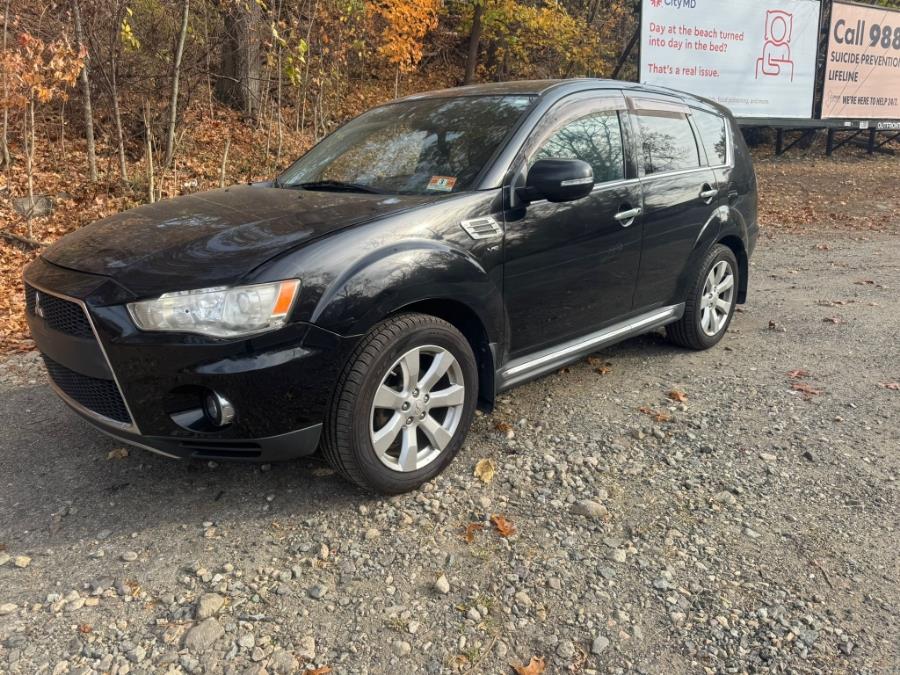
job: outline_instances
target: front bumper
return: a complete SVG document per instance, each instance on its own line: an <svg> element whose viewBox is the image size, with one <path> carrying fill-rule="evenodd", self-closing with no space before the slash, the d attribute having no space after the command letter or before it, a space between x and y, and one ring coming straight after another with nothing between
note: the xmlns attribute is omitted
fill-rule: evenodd
<svg viewBox="0 0 900 675"><path fill-rule="evenodd" d="M172 457L273 462L313 453L317 447L323 420L341 367L354 342L308 324L293 323L271 333L238 340L217 340L194 335L140 332L132 323L124 304L136 298L110 278L71 271L39 259L26 268L27 318L33 337L46 362L54 389L72 409L99 429L116 438ZM211 390L230 400L236 411L232 424L218 428L202 416L203 397Z"/></svg>

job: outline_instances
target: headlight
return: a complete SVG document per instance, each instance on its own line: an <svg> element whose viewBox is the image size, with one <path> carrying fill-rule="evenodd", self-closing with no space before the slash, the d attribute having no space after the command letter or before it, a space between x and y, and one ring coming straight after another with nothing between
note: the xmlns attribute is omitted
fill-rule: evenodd
<svg viewBox="0 0 900 675"><path fill-rule="evenodd" d="M241 336L276 329L284 325L300 287L298 279L229 288L222 287L167 293L156 299L136 302L128 304L128 309L136 325L143 331L188 332L223 338Z"/></svg>

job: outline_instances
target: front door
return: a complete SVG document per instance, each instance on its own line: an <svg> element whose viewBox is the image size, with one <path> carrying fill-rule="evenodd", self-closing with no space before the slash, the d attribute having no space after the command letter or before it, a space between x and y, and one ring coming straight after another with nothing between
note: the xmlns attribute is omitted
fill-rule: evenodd
<svg viewBox="0 0 900 675"><path fill-rule="evenodd" d="M642 189L625 154L627 126L624 97L617 92L599 91L562 100L537 128L520 155L525 169L541 158L580 159L593 166L595 185L592 194L573 203L552 203L540 199L526 206L506 210L504 292L510 326L510 354L513 358L596 330L630 312L640 258Z"/></svg>

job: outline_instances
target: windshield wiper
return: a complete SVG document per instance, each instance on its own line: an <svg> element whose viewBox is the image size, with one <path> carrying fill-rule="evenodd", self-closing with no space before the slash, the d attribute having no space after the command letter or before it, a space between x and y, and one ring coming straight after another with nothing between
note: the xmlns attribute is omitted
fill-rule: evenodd
<svg viewBox="0 0 900 675"><path fill-rule="evenodd" d="M378 194L383 194L383 192L374 188L361 184L348 182L329 180L318 181L292 184L288 184L283 187L316 190L329 190Z"/></svg>

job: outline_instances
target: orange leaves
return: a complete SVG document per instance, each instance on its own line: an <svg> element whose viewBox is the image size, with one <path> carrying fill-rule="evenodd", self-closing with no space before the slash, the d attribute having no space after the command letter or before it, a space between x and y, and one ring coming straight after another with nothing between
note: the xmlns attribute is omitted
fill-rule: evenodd
<svg viewBox="0 0 900 675"><path fill-rule="evenodd" d="M672 420L672 416L667 413L661 411L657 411L646 406L642 406L638 409L642 413L653 417L656 422L661 423L668 422Z"/></svg>
<svg viewBox="0 0 900 675"><path fill-rule="evenodd" d="M503 516L498 514L496 514L491 517L491 522L500 536L506 538L515 534L517 530L514 524Z"/></svg>
<svg viewBox="0 0 900 675"><path fill-rule="evenodd" d="M672 400L678 402L685 402L689 399L686 393L678 389L674 389L667 393L667 397Z"/></svg>
<svg viewBox="0 0 900 675"><path fill-rule="evenodd" d="M811 400L812 397L824 393L824 390L817 389L806 383L796 382L792 384L791 389L795 391L800 392L805 400Z"/></svg>
<svg viewBox="0 0 900 675"><path fill-rule="evenodd" d="M326 675L332 672L332 669L328 666L323 666L318 668L312 669L308 669L304 670L303 675Z"/></svg>
<svg viewBox="0 0 900 675"><path fill-rule="evenodd" d="M790 371L787 373L787 377L794 380L799 379L805 378L810 376L810 372L802 368L798 368Z"/></svg>
<svg viewBox="0 0 900 675"><path fill-rule="evenodd" d="M546 670L546 663L544 657L532 657L528 665L513 666L514 669L517 675L541 675Z"/></svg>
<svg viewBox="0 0 900 675"><path fill-rule="evenodd" d="M485 526L479 523L471 522L467 524L464 535L465 542L470 544L474 541L475 533L483 530Z"/></svg>
<svg viewBox="0 0 900 675"><path fill-rule="evenodd" d="M91 624L83 623L78 626L78 632L82 634L89 634L93 632L93 628Z"/></svg>
<svg viewBox="0 0 900 675"><path fill-rule="evenodd" d="M510 537L516 534L517 530L513 522L509 520L502 515L496 514L491 516L490 521L493 525L495 530L501 537L506 538ZM467 544L471 544L475 538L475 534L484 530L484 525L480 523L471 522L466 525L463 535L463 537Z"/></svg>
<svg viewBox="0 0 900 675"><path fill-rule="evenodd" d="M595 357L588 357L588 364L600 375L608 375L611 371L611 363Z"/></svg>
<svg viewBox="0 0 900 675"><path fill-rule="evenodd" d="M67 95L66 90L74 84L83 66L86 54L84 50L76 50L63 38L48 43L27 32L22 32L17 37L15 42L17 49L9 49L0 56L0 65L8 75L8 86L7 105L14 108L24 108L32 99L45 104L56 98L66 99Z"/></svg>
<svg viewBox="0 0 900 675"><path fill-rule="evenodd" d="M423 42L426 35L437 27L439 11L441 7L441 0L379 0L374 6L375 13L383 19L385 26L380 36L382 43L379 48L379 53L389 62L404 72L412 72L423 56Z"/></svg>

